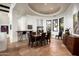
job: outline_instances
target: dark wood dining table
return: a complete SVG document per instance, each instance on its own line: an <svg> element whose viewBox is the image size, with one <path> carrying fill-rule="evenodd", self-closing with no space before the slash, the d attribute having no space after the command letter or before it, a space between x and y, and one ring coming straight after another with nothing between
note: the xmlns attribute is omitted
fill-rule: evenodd
<svg viewBox="0 0 79 59"><path fill-rule="evenodd" d="M36 38L38 37L41 37L42 34L36 34L32 36ZM47 34L46 35L47 37Z"/></svg>
<svg viewBox="0 0 79 59"><path fill-rule="evenodd" d="M42 35L35 34L37 35L33 35L34 37L38 37Z"/></svg>
<svg viewBox="0 0 79 59"><path fill-rule="evenodd" d="M35 42L36 41L40 40L38 39L41 38L41 34L36 34L32 36L35 38Z"/></svg>

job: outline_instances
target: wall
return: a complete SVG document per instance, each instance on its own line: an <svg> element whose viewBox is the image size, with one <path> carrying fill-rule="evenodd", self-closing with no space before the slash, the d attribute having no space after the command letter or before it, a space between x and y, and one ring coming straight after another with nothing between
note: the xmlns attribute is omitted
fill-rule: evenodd
<svg viewBox="0 0 79 59"><path fill-rule="evenodd" d="M74 5L74 9L73 14L78 13L79 11L79 3L75 3ZM72 35L75 35L79 37L79 35L77 34L72 33L74 34Z"/></svg>
<svg viewBox="0 0 79 59"><path fill-rule="evenodd" d="M37 20L39 20L41 18L39 17L26 15L24 16L22 16L18 18L17 17L12 19L14 19L13 22L13 26L12 24L13 30L13 42L16 42L18 38L17 36L17 32L15 31L21 30L21 31L25 30L28 31L27 25L32 25L33 27L32 31L36 32L37 30ZM44 26L46 26L45 23ZM44 29L46 30L45 27ZM44 22L44 21L43 20L43 22Z"/></svg>
<svg viewBox="0 0 79 59"><path fill-rule="evenodd" d="M74 34L73 31L73 15L79 11L79 4L71 4L71 6L63 13L53 18L58 18L58 19L62 17L64 17L64 32L66 28L69 28L70 29L70 33L73 35L79 36L78 34ZM52 31L53 34L57 34L57 32L55 33Z"/></svg>
<svg viewBox="0 0 79 59"><path fill-rule="evenodd" d="M54 19L58 19L58 25L59 23L59 18L64 17L64 32L66 28L70 28L70 33L73 33L73 10L74 6L72 5L71 4L69 8L68 6L68 9L64 12L52 18ZM55 35L58 35L58 32L55 32L51 31L53 37L55 37ZM59 26L57 27L59 28ZM52 27L52 29L53 29L53 28ZM58 30L59 30L60 29L58 29Z"/></svg>
<svg viewBox="0 0 79 59"><path fill-rule="evenodd" d="M6 24L8 25L9 24L9 20L8 13L0 11L0 25L3 24L7 25Z"/></svg>
<svg viewBox="0 0 79 59"><path fill-rule="evenodd" d="M1 29L1 25L9 25L9 20L8 13L0 11L0 27Z"/></svg>

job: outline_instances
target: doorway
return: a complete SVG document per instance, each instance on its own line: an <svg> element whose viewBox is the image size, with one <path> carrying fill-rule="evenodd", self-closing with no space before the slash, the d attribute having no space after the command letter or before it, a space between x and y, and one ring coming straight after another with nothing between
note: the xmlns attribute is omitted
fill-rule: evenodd
<svg viewBox="0 0 79 59"><path fill-rule="evenodd" d="M46 20L46 31L51 33L51 20Z"/></svg>
<svg viewBox="0 0 79 59"><path fill-rule="evenodd" d="M64 31L64 17L60 17L62 18L59 18L59 31Z"/></svg>

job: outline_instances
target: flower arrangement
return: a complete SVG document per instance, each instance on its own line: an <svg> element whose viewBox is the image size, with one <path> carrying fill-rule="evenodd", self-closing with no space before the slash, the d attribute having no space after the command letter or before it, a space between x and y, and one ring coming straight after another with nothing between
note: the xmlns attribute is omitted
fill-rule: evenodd
<svg viewBox="0 0 79 59"><path fill-rule="evenodd" d="M65 31L65 34L70 35L70 34L68 27Z"/></svg>

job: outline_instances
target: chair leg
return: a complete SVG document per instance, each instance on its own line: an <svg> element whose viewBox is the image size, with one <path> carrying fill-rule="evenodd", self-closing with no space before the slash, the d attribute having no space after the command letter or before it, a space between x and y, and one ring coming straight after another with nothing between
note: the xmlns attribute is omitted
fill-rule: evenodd
<svg viewBox="0 0 79 59"><path fill-rule="evenodd" d="M62 41L62 36L61 39Z"/></svg>
<svg viewBox="0 0 79 59"><path fill-rule="evenodd" d="M58 38L59 40L59 35Z"/></svg>
<svg viewBox="0 0 79 59"><path fill-rule="evenodd" d="M48 38L47 40L46 38L45 43L48 44L49 42Z"/></svg>
<svg viewBox="0 0 79 59"><path fill-rule="evenodd" d="M41 40L41 47L43 45Z"/></svg>
<svg viewBox="0 0 79 59"><path fill-rule="evenodd" d="M44 45L46 45L46 41L44 39Z"/></svg>
<svg viewBox="0 0 79 59"><path fill-rule="evenodd" d="M46 41L47 45L49 42L48 38Z"/></svg>
<svg viewBox="0 0 79 59"><path fill-rule="evenodd" d="M38 46L38 41L36 41L36 46Z"/></svg>
<svg viewBox="0 0 79 59"><path fill-rule="evenodd" d="M29 41L28 46L30 46L30 42Z"/></svg>
<svg viewBox="0 0 79 59"><path fill-rule="evenodd" d="M51 41L51 39L49 39L49 44Z"/></svg>
<svg viewBox="0 0 79 59"><path fill-rule="evenodd" d="M31 47L35 46L34 45L33 41L31 44Z"/></svg>
<svg viewBox="0 0 79 59"><path fill-rule="evenodd" d="M27 42L29 42L28 44L30 47L31 43L30 38L29 41Z"/></svg>

